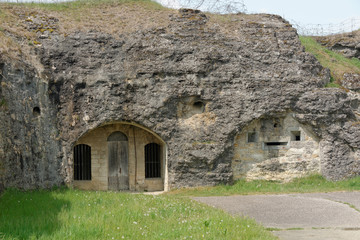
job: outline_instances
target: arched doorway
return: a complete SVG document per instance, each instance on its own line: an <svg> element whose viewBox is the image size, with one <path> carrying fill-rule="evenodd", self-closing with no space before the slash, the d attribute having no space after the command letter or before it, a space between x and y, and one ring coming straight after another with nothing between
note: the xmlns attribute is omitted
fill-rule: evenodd
<svg viewBox="0 0 360 240"><path fill-rule="evenodd" d="M86 181L74 178L73 184L76 188L92 190L105 190L158 191L167 190L167 173L166 144L158 135L150 130L137 124L124 122L116 122L103 125L92 130L82 136L74 145L85 144L91 148L91 178Z"/></svg>
<svg viewBox="0 0 360 240"><path fill-rule="evenodd" d="M107 138L108 152L108 190L129 190L128 162L128 140L127 136L123 133L119 131L113 133Z"/></svg>

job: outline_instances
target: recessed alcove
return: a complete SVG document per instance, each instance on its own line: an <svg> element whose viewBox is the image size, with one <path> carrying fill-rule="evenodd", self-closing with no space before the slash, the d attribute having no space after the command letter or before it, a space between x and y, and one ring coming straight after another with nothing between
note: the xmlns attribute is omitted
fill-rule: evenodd
<svg viewBox="0 0 360 240"><path fill-rule="evenodd" d="M320 171L319 143L316 137L309 128L301 124L293 117L291 113L286 114L280 114L274 117L264 117L253 121L243 128L236 136L234 140L234 152L232 164L234 179L245 178L250 179L289 180L293 178L302 176L309 173ZM276 169L272 168L274 165L278 166Z"/></svg>
<svg viewBox="0 0 360 240"><path fill-rule="evenodd" d="M106 124L90 131L78 139L74 145L74 170L74 180L73 184L77 188L91 190L110 190L115 191L124 190L147 191L157 191L167 189L166 171L166 146L159 136L138 124L134 125L126 122L121 122L117 123ZM90 174L91 178L81 178L77 177L78 169L84 169L89 165L91 169ZM84 154L90 152L90 156L85 159L90 159L88 164L83 165L86 161L78 161ZM88 146L88 152L84 151L80 152L75 150L79 149L83 146Z"/></svg>
<svg viewBox="0 0 360 240"><path fill-rule="evenodd" d="M301 141L301 132L299 131L291 131L291 141Z"/></svg>
<svg viewBox="0 0 360 240"><path fill-rule="evenodd" d="M257 142L257 133L255 132L248 132L247 142L249 143L253 143Z"/></svg>
<svg viewBox="0 0 360 240"><path fill-rule="evenodd" d="M203 111L205 104L201 101L197 101L193 103L193 107L196 109L202 110Z"/></svg>
<svg viewBox="0 0 360 240"><path fill-rule="evenodd" d="M36 117L40 116L41 112L40 107L37 106L33 108L33 116Z"/></svg>
<svg viewBox="0 0 360 240"><path fill-rule="evenodd" d="M178 104L178 116L184 118L189 118L197 114L201 114L205 112L207 103L206 101L201 99L200 96L194 96L190 97L187 97L180 100Z"/></svg>

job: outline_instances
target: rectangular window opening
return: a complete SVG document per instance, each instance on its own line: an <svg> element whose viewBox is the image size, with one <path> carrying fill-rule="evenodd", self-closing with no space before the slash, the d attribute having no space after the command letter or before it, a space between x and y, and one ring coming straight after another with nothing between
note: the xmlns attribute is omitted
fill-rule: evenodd
<svg viewBox="0 0 360 240"><path fill-rule="evenodd" d="M301 141L301 132L299 131L291 131L291 141Z"/></svg>
<svg viewBox="0 0 360 240"><path fill-rule="evenodd" d="M268 146L282 146L287 145L287 142L265 142L265 145Z"/></svg>
<svg viewBox="0 0 360 240"><path fill-rule="evenodd" d="M255 132L248 132L248 136L247 134L248 137L247 142L249 143L253 143L257 142L257 133Z"/></svg>

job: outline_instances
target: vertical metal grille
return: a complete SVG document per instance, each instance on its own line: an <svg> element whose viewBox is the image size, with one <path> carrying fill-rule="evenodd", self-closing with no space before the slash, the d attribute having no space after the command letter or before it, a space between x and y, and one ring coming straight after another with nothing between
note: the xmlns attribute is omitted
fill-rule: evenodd
<svg viewBox="0 0 360 240"><path fill-rule="evenodd" d="M161 170L160 151L160 145L159 145L155 143L150 143L145 146L145 178L160 178L161 176Z"/></svg>
<svg viewBox="0 0 360 240"><path fill-rule="evenodd" d="M91 147L87 145L83 144L79 144L74 147L74 180L91 180Z"/></svg>

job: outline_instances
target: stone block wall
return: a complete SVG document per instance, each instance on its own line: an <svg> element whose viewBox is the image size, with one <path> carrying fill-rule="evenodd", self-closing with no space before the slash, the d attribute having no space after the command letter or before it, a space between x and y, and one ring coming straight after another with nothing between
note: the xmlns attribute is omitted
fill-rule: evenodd
<svg viewBox="0 0 360 240"><path fill-rule="evenodd" d="M164 190L165 168L165 147L162 141L155 136L141 128L127 124L114 123L102 126L92 130L87 133L78 140L75 145L81 144L85 144L91 147L91 180L73 181L74 187L82 189L93 190L108 190L108 150L107 139L111 133L119 131L125 134L128 139L128 156L129 164L128 168L129 172L129 190L148 191L153 191ZM145 178L145 164L144 147L149 143L156 143L160 145L163 154L161 157L161 178Z"/></svg>

